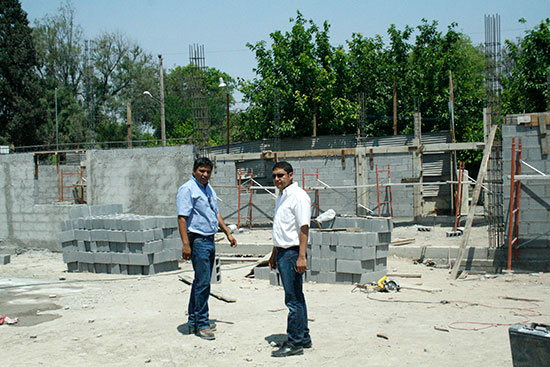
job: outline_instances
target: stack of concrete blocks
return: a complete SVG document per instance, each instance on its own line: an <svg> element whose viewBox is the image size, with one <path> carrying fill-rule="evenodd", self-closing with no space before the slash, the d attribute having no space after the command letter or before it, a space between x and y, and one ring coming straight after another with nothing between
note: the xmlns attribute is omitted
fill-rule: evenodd
<svg viewBox="0 0 550 367"><path fill-rule="evenodd" d="M388 218L360 217L336 217L335 219L322 225L322 229L331 229L335 231L322 231L311 228L307 253L308 269L305 274L305 281L312 281L320 283L356 283L367 284L377 281L387 274L387 259L393 226L392 220ZM267 267L255 267L255 279L269 279L271 285L281 285L280 277L277 270L271 270ZM353 229L348 232L344 229Z"/></svg>
<svg viewBox="0 0 550 367"><path fill-rule="evenodd" d="M331 229L335 231L327 231L311 230L308 255L310 266L306 276L306 280L324 283L357 283L366 284L377 281L387 273L387 259L393 226L392 220L388 218L372 217L335 217L334 220L322 224L323 229ZM352 229L352 231L347 231L343 229Z"/></svg>
<svg viewBox="0 0 550 367"><path fill-rule="evenodd" d="M79 271L101 273L133 275L150 275L161 272L179 269L178 262L181 258L181 242L178 233L176 216L146 216L122 213L122 205L114 205L82 206L76 208L69 213L71 219L63 222L59 238L63 251L63 258L70 272Z"/></svg>

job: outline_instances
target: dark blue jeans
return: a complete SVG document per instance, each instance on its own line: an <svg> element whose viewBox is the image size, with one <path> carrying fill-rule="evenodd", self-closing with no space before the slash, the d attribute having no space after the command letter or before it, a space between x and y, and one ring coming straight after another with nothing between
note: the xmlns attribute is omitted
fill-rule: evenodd
<svg viewBox="0 0 550 367"><path fill-rule="evenodd" d="M201 330L209 327L209 315L208 300L210 293L211 274L215 258L215 253L214 236L204 237L190 234L191 250L191 259L194 271L194 278L191 291L188 308L188 325L191 330Z"/></svg>
<svg viewBox="0 0 550 367"><path fill-rule="evenodd" d="M277 265L278 269L285 293L285 304L289 310L287 321L287 330L288 342L293 345L298 346L310 342L310 338L308 324L307 307L302 287L303 281L303 274L296 272L296 262L299 254L298 247L293 247L288 249L277 248Z"/></svg>

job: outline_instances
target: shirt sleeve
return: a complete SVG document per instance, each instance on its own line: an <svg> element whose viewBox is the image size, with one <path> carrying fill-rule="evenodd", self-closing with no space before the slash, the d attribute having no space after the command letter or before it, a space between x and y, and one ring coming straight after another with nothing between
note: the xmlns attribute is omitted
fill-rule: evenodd
<svg viewBox="0 0 550 367"><path fill-rule="evenodd" d="M298 198L295 209L296 222L299 228L305 225L310 225L311 219L311 201L309 197L310 196L305 193L300 194L302 195L298 195Z"/></svg>
<svg viewBox="0 0 550 367"><path fill-rule="evenodd" d="M213 189L210 186L211 196L210 200L212 200L212 208L215 214L218 214L219 210L218 205L218 199L217 195Z"/></svg>
<svg viewBox="0 0 550 367"><path fill-rule="evenodd" d="M178 190L176 201L177 211L177 216L183 216L187 217L191 214L193 207L193 203L191 191L186 185L182 185Z"/></svg>

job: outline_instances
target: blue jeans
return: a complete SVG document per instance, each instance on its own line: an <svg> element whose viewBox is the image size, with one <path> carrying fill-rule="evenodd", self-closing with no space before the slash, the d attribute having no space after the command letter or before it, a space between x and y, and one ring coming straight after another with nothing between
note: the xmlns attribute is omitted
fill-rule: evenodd
<svg viewBox="0 0 550 367"><path fill-rule="evenodd" d="M194 271L194 278L191 290L188 308L188 325L191 330L201 330L209 327L209 315L208 300L210 293L211 274L215 258L215 253L214 236L204 237L190 234L191 250L191 259Z"/></svg>
<svg viewBox="0 0 550 367"><path fill-rule="evenodd" d="M285 293L285 304L289 310L287 321L287 330L288 342L296 347L307 343L311 341L308 326L307 307L302 287L303 281L303 274L296 272L296 262L299 254L298 247L293 247L289 249L277 248L277 265L278 269Z"/></svg>

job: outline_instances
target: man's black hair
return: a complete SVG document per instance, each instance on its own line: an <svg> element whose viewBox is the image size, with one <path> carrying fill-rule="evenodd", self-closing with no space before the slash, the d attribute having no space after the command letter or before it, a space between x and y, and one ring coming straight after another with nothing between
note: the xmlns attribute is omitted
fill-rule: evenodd
<svg viewBox="0 0 550 367"><path fill-rule="evenodd" d="M290 174L292 171L293 173L293 168L288 162L284 161L279 161L273 166L272 171L276 169L282 169L288 174Z"/></svg>
<svg viewBox="0 0 550 367"><path fill-rule="evenodd" d="M203 166L207 166L210 167L211 171L213 169L213 165L212 161L208 158L204 157L199 157L195 161L194 160L193 171L196 171L199 167Z"/></svg>

